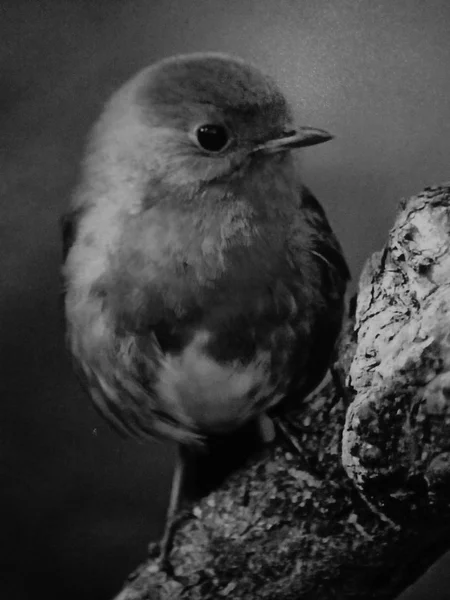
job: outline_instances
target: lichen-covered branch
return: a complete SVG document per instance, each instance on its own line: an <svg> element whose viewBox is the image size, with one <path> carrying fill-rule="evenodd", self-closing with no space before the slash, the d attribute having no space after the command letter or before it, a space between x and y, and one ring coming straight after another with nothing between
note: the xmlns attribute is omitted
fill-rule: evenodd
<svg viewBox="0 0 450 600"><path fill-rule="evenodd" d="M240 599L300 600L393 598L424 571L450 544L450 186L429 188L403 205L384 250L370 259L361 278L355 320L346 324L337 369L348 375L349 387L344 397L338 396L332 381L290 418L289 426L302 449L301 456L282 441L228 479L223 486L196 505L178 531L171 559L176 572L172 578L158 570L153 557L140 567L115 600Z"/></svg>

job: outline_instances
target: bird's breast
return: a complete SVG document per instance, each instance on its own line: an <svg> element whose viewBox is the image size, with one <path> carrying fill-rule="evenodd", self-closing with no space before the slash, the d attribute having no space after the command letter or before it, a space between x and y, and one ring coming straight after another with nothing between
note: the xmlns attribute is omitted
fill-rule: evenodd
<svg viewBox="0 0 450 600"><path fill-rule="evenodd" d="M264 286L264 282L273 279L279 273L283 259L283 243L284 229L282 224L260 222L247 202L237 202L224 206L216 212L185 213L157 208L147 211L143 216L131 218L124 228L111 262L109 273L109 297L120 314L128 313L131 320L158 309L155 303L182 317L195 307L229 302L229 296L238 290L251 293L252 288Z"/></svg>
<svg viewBox="0 0 450 600"><path fill-rule="evenodd" d="M270 284L248 288L230 283L222 289L212 293L194 322L185 325L190 335L185 337L185 343L180 347L166 349L157 372L155 390L163 404L181 412L194 429L214 433L235 429L280 402L294 376L301 380L304 359L308 356L311 320L306 307L301 310L301 293L291 286L275 281ZM302 354L296 357L297 365L293 365L293 359L303 340Z"/></svg>
<svg viewBox="0 0 450 600"><path fill-rule="evenodd" d="M119 307L117 314L127 314L126 328L136 329L142 337L152 330L160 344L162 352L152 385L159 404L198 431L216 433L234 429L281 401L291 377L293 349L300 338L308 339L305 329L309 301L304 297L307 287L303 286L300 273L290 268L282 252L283 232L273 224L259 225L245 220L245 211L224 214L215 227L211 224L202 231L197 226L197 236L193 237L189 221L180 226L181 221L161 222L155 218L120 246L123 253L122 285L116 285L115 310Z"/></svg>
<svg viewBox="0 0 450 600"><path fill-rule="evenodd" d="M176 423L170 430L173 438L177 429L211 434L233 430L281 401L292 378L303 377L311 337L312 313L319 303L310 295L315 286L305 285L305 275L301 267L292 265L287 258L285 247L286 223L257 220L248 204L236 204L212 219L154 210L126 222L120 238L114 247L110 246L107 260L108 270L99 281L98 288L83 296L90 305L95 304L95 315L109 323L102 339L92 341L92 321L76 316L77 356L85 365L103 398L105 414L118 411L136 429L163 431L161 424ZM109 364L100 364L102 357L108 357ZM115 391L118 380L124 392Z"/></svg>
<svg viewBox="0 0 450 600"><path fill-rule="evenodd" d="M238 357L233 360L221 361L214 358L208 350L208 346L213 336L211 332L205 330L197 332L191 341L180 354L166 354L160 365L155 390L162 402L167 406L172 405L194 429L211 434L235 430L247 421L281 400L284 390L277 377L274 378L271 352L267 350L257 349L251 358L244 361Z"/></svg>

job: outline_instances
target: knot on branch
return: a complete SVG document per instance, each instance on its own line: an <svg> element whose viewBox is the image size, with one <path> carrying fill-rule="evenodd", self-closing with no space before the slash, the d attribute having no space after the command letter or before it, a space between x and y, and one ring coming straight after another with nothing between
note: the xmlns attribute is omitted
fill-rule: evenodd
<svg viewBox="0 0 450 600"><path fill-rule="evenodd" d="M396 519L409 518L412 513L447 508L450 489L450 186L432 187L403 203L385 248L368 261L361 277L357 304L355 330L357 340L356 351L350 368L349 382L356 394L347 414L343 437L342 458L346 470L362 493L384 513Z"/></svg>

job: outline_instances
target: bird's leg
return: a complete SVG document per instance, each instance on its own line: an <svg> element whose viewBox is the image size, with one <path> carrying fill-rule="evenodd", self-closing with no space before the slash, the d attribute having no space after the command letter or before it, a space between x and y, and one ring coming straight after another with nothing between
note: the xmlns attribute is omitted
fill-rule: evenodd
<svg viewBox="0 0 450 600"><path fill-rule="evenodd" d="M160 544L159 564L161 569L167 572L172 572L172 567L169 557L173 546L174 537L176 532L176 523L180 505L180 501L183 484L185 465L185 459L180 448L177 448L177 456L173 473L169 503L167 512L164 532Z"/></svg>
<svg viewBox="0 0 450 600"><path fill-rule="evenodd" d="M276 433L275 432L274 421L266 413L262 413L258 418L258 424L259 434L263 443L268 444L272 442L275 438Z"/></svg>
<svg viewBox="0 0 450 600"><path fill-rule="evenodd" d="M289 428L285 423L281 417L275 417L275 423L277 427L282 435L288 442L291 446L295 452L302 456L304 455L304 452L296 437L292 434ZM289 420L285 415L284 418L289 424Z"/></svg>
<svg viewBox="0 0 450 600"><path fill-rule="evenodd" d="M280 429L280 432L299 454L303 454L301 447L295 438L291 433L288 428L280 417L269 417L266 413L262 413L258 419L258 426L261 439L265 445L274 441L276 434L276 428Z"/></svg>
<svg viewBox="0 0 450 600"><path fill-rule="evenodd" d="M341 400L348 406L352 400L351 395L346 387L344 378L341 371L334 364L329 367L329 375L326 375L320 384L311 392L306 396L306 400L321 390L330 383L330 375L335 390L335 394L330 410ZM299 455L303 455L303 451L297 437L292 434L290 430L307 431L307 428L298 423L293 423L287 414L282 417L274 417L274 423L281 433L291 446Z"/></svg>

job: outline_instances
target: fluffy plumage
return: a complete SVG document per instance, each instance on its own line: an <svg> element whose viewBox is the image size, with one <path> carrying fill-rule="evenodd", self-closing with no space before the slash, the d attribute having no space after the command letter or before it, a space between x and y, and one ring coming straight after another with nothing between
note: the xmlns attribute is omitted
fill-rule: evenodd
<svg viewBox="0 0 450 600"><path fill-rule="evenodd" d="M182 443L196 443L205 436L232 431L264 412L283 409L283 398L295 387L300 398L318 384L326 371L341 324L348 270L340 247L317 200L302 184L290 149L330 139L322 131L309 129L294 135L291 109L273 81L239 60L213 53L169 58L139 73L112 97L92 133L83 165L81 180L64 221L67 338L72 355L96 405L114 425L139 436L165 436ZM223 124L231 138L228 146L217 153L200 148L195 134L200 124Z"/></svg>

